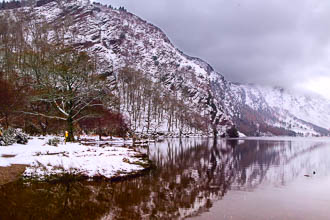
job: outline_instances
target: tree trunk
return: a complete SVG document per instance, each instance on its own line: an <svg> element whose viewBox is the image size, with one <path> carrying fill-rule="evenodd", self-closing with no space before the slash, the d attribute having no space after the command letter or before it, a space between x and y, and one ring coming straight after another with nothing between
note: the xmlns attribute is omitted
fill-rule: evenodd
<svg viewBox="0 0 330 220"><path fill-rule="evenodd" d="M9 127L9 121L8 116L9 115L5 114L5 129L8 129Z"/></svg>
<svg viewBox="0 0 330 220"><path fill-rule="evenodd" d="M70 115L67 119L67 125L68 137L66 137L66 141L69 142L73 142L75 141L74 136L74 131L73 120L71 116Z"/></svg>
<svg viewBox="0 0 330 220"><path fill-rule="evenodd" d="M218 133L217 128L216 126L213 126L213 134L214 138L217 138Z"/></svg>

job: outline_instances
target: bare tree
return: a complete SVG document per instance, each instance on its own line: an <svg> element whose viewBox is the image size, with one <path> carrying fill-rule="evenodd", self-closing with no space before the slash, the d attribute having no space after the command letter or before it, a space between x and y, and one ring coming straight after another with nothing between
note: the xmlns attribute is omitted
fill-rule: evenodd
<svg viewBox="0 0 330 220"><path fill-rule="evenodd" d="M40 51L34 51L33 49L28 52L28 57L26 60L26 69L33 80L32 85L37 92L31 99L32 102L39 102L50 103L57 112L51 115L44 112L26 112L24 113L55 119L64 120L67 124L68 136L67 141L74 141L74 124L82 119L94 116L93 112L86 110L96 106L106 106L113 101L110 88L108 78L105 76L96 72L96 66L91 57L85 52L78 51L72 47L61 45L51 45L49 44ZM38 60L37 71L35 71L35 60Z"/></svg>

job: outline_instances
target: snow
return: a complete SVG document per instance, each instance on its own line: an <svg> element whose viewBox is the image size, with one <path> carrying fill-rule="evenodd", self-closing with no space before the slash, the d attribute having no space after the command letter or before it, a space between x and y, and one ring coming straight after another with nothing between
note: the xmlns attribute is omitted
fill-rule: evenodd
<svg viewBox="0 0 330 220"><path fill-rule="evenodd" d="M61 4L54 2L33 9L27 8L14 11L24 11L33 15L37 18L36 23L41 22L44 17L48 23L55 23L63 19L61 16L64 11L70 14L74 22L68 28L68 30L75 30L74 38L70 32L64 34L70 42L80 45L92 45L85 49L90 54L99 58L101 68L108 71L109 66L113 66L115 74L118 69L128 66L142 72L154 82L158 81L162 76L166 76L166 95L171 94L171 87L178 88L177 96L178 100L182 100L189 109L202 115L210 115L213 110L209 103L216 105L217 117L230 121L240 114L240 106L247 106L255 110L272 114L265 123L297 132L305 136L320 135L315 129L315 125L326 129L330 129L330 100L315 98L310 99L276 88L267 88L251 85L236 85L225 80L223 76L205 62L197 58L189 57L175 47L161 30L155 26L130 13L111 9L104 6L89 4L87 0L78 1L71 1ZM164 133L168 131L168 115L166 111L160 122L152 122L152 131ZM146 125L146 112L144 112L139 127L135 128L135 132L143 132ZM194 96L184 100L182 94L182 88L188 88L190 92L195 91ZM111 44L111 40L118 40L124 32L125 39L123 43ZM129 120L130 114L126 109L120 109ZM155 65L152 56L158 56L159 65ZM180 130L176 129L170 132L179 134ZM189 127L185 127L184 131L189 133Z"/></svg>
<svg viewBox="0 0 330 220"><path fill-rule="evenodd" d="M241 137L242 138L247 137L244 133L240 132L238 132L240 138Z"/></svg>
<svg viewBox="0 0 330 220"><path fill-rule="evenodd" d="M108 178L119 176L121 176L143 170L145 168L135 163L146 164L142 159L136 157L142 154L128 147L124 147L124 144L128 144L132 141L125 141L121 139L114 139L113 141L89 142L97 145L91 146L79 143L60 143L57 147L47 145L48 140L55 137L49 136L41 138L33 137L27 145L16 144L11 146L0 147L0 166L10 166L13 164L19 164L28 165L23 175L27 177L35 177L39 179L44 179L49 176L53 175L66 173L83 175L91 178L97 176ZM96 138L91 137L87 140L92 141L96 139Z"/></svg>
<svg viewBox="0 0 330 220"><path fill-rule="evenodd" d="M329 129L330 119L330 101L318 96L310 96L302 94L298 94L276 87L270 87L254 85L232 85L232 90L238 95L241 91L242 95L245 99L241 101L243 105L246 105L259 112L272 112L273 119L269 119L268 124L273 126L280 127L291 130L304 136L315 136L320 135L319 131L315 130L315 126L317 126L325 129Z"/></svg>
<svg viewBox="0 0 330 220"><path fill-rule="evenodd" d="M171 87L179 89L176 95L178 100L184 102L184 105L193 112L208 116L214 109L207 103L209 98L216 107L218 118L230 120L227 114L232 115L227 101L221 102L221 97L214 93L211 88L210 83L218 84L217 88L222 89L224 79L220 74L216 72L205 62L197 58L193 58L186 55L173 46L165 34L157 27L144 21L131 13L115 10L109 8L98 4L88 4L88 0L78 0L80 1L67 2L60 4L54 2L29 10L28 8L19 10L24 10L37 18L36 23L40 22L44 17L48 23L56 23L63 19L63 14L69 14L74 21L67 27L68 31L64 33L66 39L71 43L79 45L91 45L83 49L93 56L97 55L102 70L108 71L109 66L113 66L115 74L117 74L117 70L123 67L129 66L144 73L154 82L158 82L163 77L168 80L164 86L164 96L172 94ZM174 134L179 134L183 129L183 133L191 133L190 127L186 126L181 129L175 128L169 129L169 113L165 112L161 120L152 120L150 126L155 133L159 132L164 133L170 131ZM147 124L146 120L146 112L142 112L141 119L134 131L139 132L143 132ZM194 96L188 98L184 98L183 93L183 89L187 89ZM128 109L120 109L123 114L130 120L131 116ZM125 33L125 40L121 43L110 43L119 39ZM153 56L157 56L159 64L157 66L152 58ZM51 41L55 36L55 32L49 35ZM226 112L224 115L222 103Z"/></svg>

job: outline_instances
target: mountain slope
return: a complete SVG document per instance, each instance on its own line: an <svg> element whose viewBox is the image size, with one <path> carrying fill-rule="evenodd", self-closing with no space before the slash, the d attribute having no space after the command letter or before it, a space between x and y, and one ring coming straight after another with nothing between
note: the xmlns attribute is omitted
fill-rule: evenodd
<svg viewBox="0 0 330 220"><path fill-rule="evenodd" d="M148 87L155 89L162 88L157 94L162 102L166 101L168 97L176 99L175 112L172 111L173 105L163 105L154 111L159 113L150 116L151 109L155 109L154 99L150 105L142 109L138 106L139 114L131 114L141 102L136 102L120 106L121 110L129 119L132 128L135 132L160 133L168 132L173 133L183 133L192 132L191 125L194 120L191 116L198 115L202 117L197 127L206 124L203 132L218 132L222 133L230 126L235 123L239 130L249 135L269 132L276 135L293 135L297 133L315 135L325 135L330 132L325 129L330 121L327 101L319 99L315 100L284 93L277 89L269 90L261 87L246 85L239 85L229 82L219 73L214 70L209 64L198 58L189 57L175 47L161 30L155 26L124 10L113 9L97 3L90 4L87 0L56 1L48 0L38 1L36 7L25 7L13 10L4 10L17 17L22 13L32 18L26 25L46 23L58 27L64 26L66 27L52 30L49 36L49 41L55 41L59 35L63 36L66 42L86 51L97 58L101 72L113 77L115 83L120 87L120 73L123 68L130 68L141 72L146 79L144 87ZM119 97L124 97L124 95L119 88L118 93Z"/></svg>
<svg viewBox="0 0 330 220"><path fill-rule="evenodd" d="M265 87L253 85L233 85L232 87L238 96L242 96L242 100L238 103L245 112L256 113L256 118L263 118L260 120L253 119L258 124L254 130L249 131L250 135L258 131L258 125L260 132L268 132L276 128L286 129L278 132L289 135L295 135L294 132L298 135L310 136L311 135L328 135L329 133L330 114L330 105L329 101L321 97L313 97L304 95L296 94L278 87ZM262 126L263 122L268 127L272 127L272 129L268 129ZM241 118L247 121L251 119L247 116ZM244 111L240 110L242 114Z"/></svg>
<svg viewBox="0 0 330 220"><path fill-rule="evenodd" d="M156 83L160 82L167 90L168 94L174 95L187 106L195 112L210 118L211 123L211 127L221 130L225 124L232 124L229 115L231 111L229 103L217 98L220 90L224 91L224 87L227 83L222 75L216 72L206 63L199 59L189 57L174 47L164 33L158 28L146 22L134 15L123 10L116 10L97 4L90 4L86 1L72 1L61 5L54 1L37 8L30 12L41 19L46 18L48 23L57 23L63 20L70 21L66 33L67 41L92 54L97 54L102 67L107 71L112 68L116 76L118 70L125 67L129 67L142 72L150 79ZM164 122L157 127L166 131L166 118ZM142 130L143 125L136 130ZM30 10L26 8L22 10Z"/></svg>

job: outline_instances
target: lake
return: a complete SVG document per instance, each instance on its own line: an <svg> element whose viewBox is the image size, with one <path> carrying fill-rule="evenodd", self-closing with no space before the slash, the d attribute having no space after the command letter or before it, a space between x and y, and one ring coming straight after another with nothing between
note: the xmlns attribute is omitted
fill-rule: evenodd
<svg viewBox="0 0 330 220"><path fill-rule="evenodd" d="M168 139L161 143L150 144L149 149L140 149L146 152L157 167L144 175L139 177L119 182L108 183L103 181L95 182L65 180L61 182L45 183L28 183L19 181L0 186L0 219L179 219L258 219L330 219L330 139L322 138L275 138L232 140L201 138L187 138L185 139Z"/></svg>

